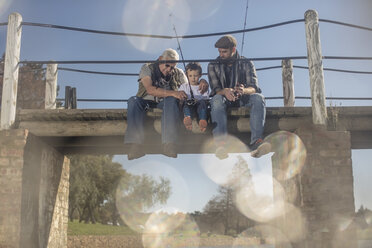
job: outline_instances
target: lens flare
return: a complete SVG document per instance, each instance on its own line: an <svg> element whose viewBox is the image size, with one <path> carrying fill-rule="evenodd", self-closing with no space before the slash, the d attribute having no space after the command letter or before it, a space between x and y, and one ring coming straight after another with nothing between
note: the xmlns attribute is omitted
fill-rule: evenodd
<svg viewBox="0 0 372 248"><path fill-rule="evenodd" d="M184 220L186 218L186 214L178 212L176 213L168 213L160 211L155 211L157 212L152 213L146 222L144 228L144 233L158 234L167 233L172 231L178 227Z"/></svg>
<svg viewBox="0 0 372 248"><path fill-rule="evenodd" d="M278 228L283 234L286 238L292 242L297 242L305 238L306 230L305 222L306 224L305 218L301 212L300 209L291 204L287 203L286 203L284 207L285 209L284 214L270 223Z"/></svg>
<svg viewBox="0 0 372 248"><path fill-rule="evenodd" d="M168 165L157 162L145 162L131 167L126 171L130 174L122 178L118 186L116 193L116 205L122 219L129 227L135 231L142 233L151 226L150 224L160 220L164 220L163 227L173 228L175 222L173 216L180 216L176 214L180 212L185 212L189 205L190 195L186 184L184 180L177 171ZM169 198L166 196L167 180L169 180L170 193ZM169 200L165 203L160 205L160 198ZM155 212L158 219L151 215ZM169 215L160 215L161 212L167 213ZM154 190L159 192L155 195ZM158 184L154 185L154 180Z"/></svg>
<svg viewBox="0 0 372 248"><path fill-rule="evenodd" d="M180 37L185 33L188 27L188 21L190 18L190 10L189 6L185 0L155 0L151 1L143 0L130 0L125 3L123 18L123 28L126 33L148 34L174 36L174 24L176 27L177 33ZM127 36L128 39L135 48L141 51L151 53L158 53L167 48L176 45L176 39L171 39L155 38L143 37ZM181 17L183 21L179 21Z"/></svg>
<svg viewBox="0 0 372 248"><path fill-rule="evenodd" d="M363 218L359 218L354 215L352 216L347 216L339 214L333 214L332 218L331 216L331 221L329 221L328 226L329 230L336 230L340 232L347 231L350 227L355 228L355 227L362 228L360 229L365 228L366 224L368 224L367 219L364 223Z"/></svg>
<svg viewBox="0 0 372 248"><path fill-rule="evenodd" d="M239 162L240 161L239 156L242 157L241 153L248 153L248 148L244 143L234 136L228 135L225 140L224 138L225 144L224 146L229 154L228 158L221 160L214 155L206 155L202 157L202 167L207 176L213 181L217 184L222 185L229 185L234 172L234 169ZM214 152L215 148L215 144L213 139L209 139L203 146L203 153Z"/></svg>
<svg viewBox="0 0 372 248"><path fill-rule="evenodd" d="M254 248L257 247L273 247L276 245L280 245L281 248L292 248L291 243L280 230L272 226L268 225L260 225L250 228L242 232L238 237L234 239L233 246L231 246L236 248L245 247Z"/></svg>
<svg viewBox="0 0 372 248"><path fill-rule="evenodd" d="M13 0L0 0L0 16L4 15L2 14L5 13L11 4ZM3 17L2 19L4 19Z"/></svg>
<svg viewBox="0 0 372 248"><path fill-rule="evenodd" d="M175 247L199 247L199 241L200 233L199 229L197 225L190 216L183 214L178 214L171 217L158 216L154 213L149 219L146 225L145 231L142 236L142 243L145 248L152 248ZM163 225L168 221L164 221L164 217L166 219L170 218L173 221L167 222L171 225ZM177 219L181 220L183 221L177 221Z"/></svg>
<svg viewBox="0 0 372 248"><path fill-rule="evenodd" d="M280 181L289 179L293 177L299 173L302 169L305 163L306 157L306 149L301 139L295 134L285 131L280 131L272 134L266 137L265 141L271 144L272 150L275 154L273 158L279 162L275 168L274 175Z"/></svg>
<svg viewBox="0 0 372 248"><path fill-rule="evenodd" d="M371 226L372 222L372 212L368 211L369 212L365 212L364 215L366 223Z"/></svg>
<svg viewBox="0 0 372 248"><path fill-rule="evenodd" d="M270 176L265 174L259 174L252 177L252 184L247 184L243 187L237 189L235 193L235 203L240 212L249 218L261 222L267 222L284 214L286 209L285 208L286 203L284 191L281 185L274 179ZM275 190L275 198L273 195L273 187Z"/></svg>
<svg viewBox="0 0 372 248"><path fill-rule="evenodd" d="M197 0L187 0L190 9L191 15L189 20L187 19L184 21L199 21L204 20L215 14L220 7L223 1L221 0L201 0L203 1ZM180 19L184 20L184 16L182 15L181 14Z"/></svg>

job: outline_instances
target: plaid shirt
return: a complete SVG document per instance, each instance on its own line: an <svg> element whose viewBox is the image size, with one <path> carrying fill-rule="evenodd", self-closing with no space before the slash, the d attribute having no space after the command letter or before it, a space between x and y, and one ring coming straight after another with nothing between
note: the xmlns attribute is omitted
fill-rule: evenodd
<svg viewBox="0 0 372 248"><path fill-rule="evenodd" d="M261 90L258 85L258 81L255 68L253 62L249 60L242 60L234 62L231 72L231 78L226 78L225 68L226 64L221 62L220 57L217 57L216 61L208 63L208 76L209 82L211 89L211 96L213 96L219 91L225 88L235 88L235 83L234 79L236 76L234 71L236 71L236 66L238 66L237 70L238 74L237 82L244 85L246 87L244 88L251 87L255 88L257 93L261 93ZM243 59L245 58L236 55Z"/></svg>

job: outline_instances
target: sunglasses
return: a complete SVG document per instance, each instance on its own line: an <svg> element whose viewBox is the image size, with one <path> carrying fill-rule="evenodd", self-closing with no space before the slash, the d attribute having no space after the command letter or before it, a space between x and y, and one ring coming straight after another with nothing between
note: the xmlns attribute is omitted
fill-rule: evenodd
<svg viewBox="0 0 372 248"><path fill-rule="evenodd" d="M172 66L168 64L165 64L166 69L167 68L171 68L169 69L174 70L175 66Z"/></svg>

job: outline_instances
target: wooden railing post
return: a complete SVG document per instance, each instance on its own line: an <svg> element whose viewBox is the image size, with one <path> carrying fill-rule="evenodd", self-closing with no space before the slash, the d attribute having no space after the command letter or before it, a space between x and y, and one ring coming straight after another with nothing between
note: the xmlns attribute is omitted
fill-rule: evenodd
<svg viewBox="0 0 372 248"><path fill-rule="evenodd" d="M45 109L56 109L56 105L57 85L57 79L58 73L57 68L57 64L49 64L47 65L46 74L46 79L45 98Z"/></svg>
<svg viewBox="0 0 372 248"><path fill-rule="evenodd" d="M293 65L292 60L288 59L284 60L282 60L282 72L283 92L283 96L284 106L287 107L293 107L295 103L294 79L293 76Z"/></svg>
<svg viewBox="0 0 372 248"><path fill-rule="evenodd" d="M325 126L327 122L327 114L325 96L325 91L323 70L321 49L319 29L319 24L318 15L315 10L309 10L305 12L305 25L306 33L307 49L308 61L310 80L311 96L312 100L312 110L313 124L317 125L321 125Z"/></svg>
<svg viewBox="0 0 372 248"><path fill-rule="evenodd" d="M77 98L76 87L74 87L70 90L72 90L71 95L71 108L73 109L77 109Z"/></svg>
<svg viewBox="0 0 372 248"><path fill-rule="evenodd" d="M1 120L0 129L2 130L9 129L14 122L16 113L17 90L18 82L19 62L20 52L21 38L22 28L21 24L22 20L22 16L18 13L13 13L9 16L8 21L7 36L5 58L4 68L3 83L2 99L1 108Z"/></svg>
<svg viewBox="0 0 372 248"><path fill-rule="evenodd" d="M77 108L77 104L76 89L75 87L66 86L65 89L65 109L75 109Z"/></svg>
<svg viewBox="0 0 372 248"><path fill-rule="evenodd" d="M71 109L71 88L70 86L66 86L65 89L65 109Z"/></svg>

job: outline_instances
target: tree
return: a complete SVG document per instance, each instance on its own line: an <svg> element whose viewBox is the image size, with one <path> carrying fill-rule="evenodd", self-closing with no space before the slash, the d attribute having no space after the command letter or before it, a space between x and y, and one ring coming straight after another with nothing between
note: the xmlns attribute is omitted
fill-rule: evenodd
<svg viewBox="0 0 372 248"><path fill-rule="evenodd" d="M146 207L150 207L157 203L165 203L169 197L170 193L170 181L161 177L159 182L147 175L140 176L127 173L119 163L112 162L112 156L99 156L75 155L70 157L71 162L70 175L69 215L70 221L77 217L81 221L94 223L98 221L104 224L111 221L115 226L120 220L120 216L117 207L117 191L124 192L129 198L125 198L125 204L121 205L130 210L131 206L128 202L135 200L143 202Z"/></svg>
<svg viewBox="0 0 372 248"><path fill-rule="evenodd" d="M233 169L228 181L225 185L219 187L218 194L209 201L204 208L203 213L205 221L209 222L212 226L218 223L222 223L224 227L224 235L233 234L238 234L244 229L254 224L254 222L243 215L239 211L236 206L234 202L234 195L236 191L243 187L252 187L251 174L247 162L240 156L238 156L238 160Z"/></svg>
<svg viewBox="0 0 372 248"><path fill-rule="evenodd" d="M70 182L69 209L69 216L72 221L75 210L78 212L79 220L82 221L95 223L98 216L99 208L113 195L119 181L126 173L122 168L120 164L112 162L112 156L104 155L106 156L87 156L77 155L71 157Z"/></svg>

